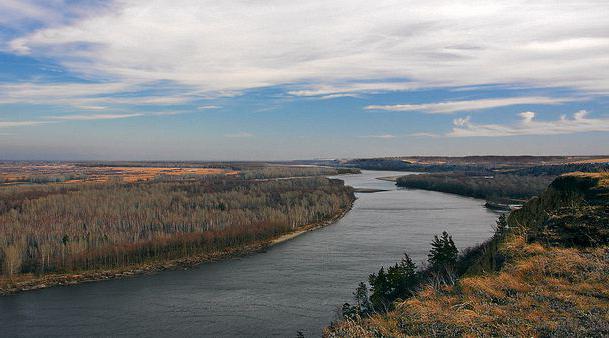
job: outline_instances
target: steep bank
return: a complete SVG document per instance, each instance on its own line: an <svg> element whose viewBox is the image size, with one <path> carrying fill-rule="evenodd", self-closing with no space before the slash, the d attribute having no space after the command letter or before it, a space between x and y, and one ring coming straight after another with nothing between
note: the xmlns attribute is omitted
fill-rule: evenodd
<svg viewBox="0 0 609 338"><path fill-rule="evenodd" d="M609 334L609 174L583 174L579 173L559 177L537 198L532 199L520 210L512 212L508 218L508 229L480 248L478 258L472 260L470 268L454 286L434 288L430 285L423 285L414 297L397 303L394 310L384 314L376 314L369 318L342 322L326 330L327 337L423 336L601 336Z"/></svg>

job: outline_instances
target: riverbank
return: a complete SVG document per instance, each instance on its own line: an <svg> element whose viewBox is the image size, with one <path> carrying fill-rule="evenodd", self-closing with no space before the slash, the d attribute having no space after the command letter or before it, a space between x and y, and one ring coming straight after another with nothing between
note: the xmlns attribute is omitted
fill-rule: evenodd
<svg viewBox="0 0 609 338"><path fill-rule="evenodd" d="M471 256L464 272L455 282L442 284L432 279L424 280L415 293L391 305L389 311L336 322L325 330L324 337L361 337L384 336L389 337L430 336L606 336L609 332L609 236L607 204L609 197L609 174L592 174L578 173L559 177L538 197L527 202L521 209L511 212L492 240L469 252Z"/></svg>
<svg viewBox="0 0 609 338"><path fill-rule="evenodd" d="M375 179L386 181L393 182L397 182L397 179L402 176L390 176L386 177L379 177Z"/></svg>
<svg viewBox="0 0 609 338"><path fill-rule="evenodd" d="M390 191L387 189L382 189L364 188L354 188L354 192L359 193L370 193L383 192Z"/></svg>
<svg viewBox="0 0 609 338"><path fill-rule="evenodd" d="M11 279L0 277L0 296L58 286L66 286L113 279L126 278L169 270L189 269L204 263L240 257L264 251L270 247L293 239L305 233L319 229L333 224L342 218L352 209L355 199L352 199L347 207L327 220L299 227L293 231L268 239L233 248L228 248L222 251L209 253L203 253L175 259L157 260L135 265L113 269L103 269L92 271L86 271L74 273L50 274L39 276L28 274L16 276Z"/></svg>

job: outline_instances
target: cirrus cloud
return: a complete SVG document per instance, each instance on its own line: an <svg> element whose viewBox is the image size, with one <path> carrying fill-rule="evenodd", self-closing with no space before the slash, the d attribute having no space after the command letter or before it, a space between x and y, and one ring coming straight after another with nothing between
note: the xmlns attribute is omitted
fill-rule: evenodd
<svg viewBox="0 0 609 338"><path fill-rule="evenodd" d="M550 105L559 104L567 102L580 101L580 98L561 98L539 97L513 97L511 98L499 98L440 102L436 103L414 104L386 105L370 105L365 107L366 110L406 111L424 111L431 114L450 114L456 112L478 110L517 105Z"/></svg>
<svg viewBox="0 0 609 338"><path fill-rule="evenodd" d="M0 121L0 128L20 127L23 126L30 126L43 124L50 123L49 121L33 121L28 120L26 121Z"/></svg>
<svg viewBox="0 0 609 338"><path fill-rule="evenodd" d="M602 1L529 1L457 2L445 0L425 1L381 0L377 1L351 0L288 2L278 0L264 1L216 1L182 0L170 1L121 0L113 2L101 11L34 31L12 39L9 45L15 53L25 53L54 59L70 70L88 77L137 82L170 81L194 87L204 92L227 91L286 84L309 83L311 87L294 90L294 95L331 94L358 91L351 88L341 89L342 84L360 81L379 82L371 90L391 90L396 84L383 80L390 78L409 79L416 87L455 86L507 83L546 87L566 87L594 93L609 93L609 22L606 18L607 4Z"/></svg>
<svg viewBox="0 0 609 338"><path fill-rule="evenodd" d="M95 114L79 115L81 114L69 115L53 116L50 118L58 120L75 121L82 121L105 120L109 120L129 118L136 117L144 116L144 113L132 113L128 114Z"/></svg>

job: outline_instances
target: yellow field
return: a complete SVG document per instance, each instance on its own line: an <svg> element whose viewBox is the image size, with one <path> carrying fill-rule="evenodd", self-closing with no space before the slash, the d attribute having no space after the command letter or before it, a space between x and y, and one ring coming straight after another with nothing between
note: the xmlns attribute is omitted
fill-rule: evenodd
<svg viewBox="0 0 609 338"><path fill-rule="evenodd" d="M569 162L569 164L579 164L596 163L605 163L609 162L609 158L597 158L595 159L591 159Z"/></svg>
<svg viewBox="0 0 609 338"><path fill-rule="evenodd" d="M238 171L218 168L204 168L154 167L129 167L83 166L63 163L51 164L45 163L41 164L31 163L24 164L20 163L5 163L0 165L0 184L7 185L23 183L39 183L64 184L90 182L95 182L99 183L114 180L120 180L126 182L134 182L152 179L159 176L164 175L178 176L185 175L215 175L219 174L232 175L238 174Z"/></svg>
<svg viewBox="0 0 609 338"><path fill-rule="evenodd" d="M204 168L170 168L148 167L113 167L111 168L105 168L108 172L99 175L95 175L91 180L100 182L104 182L115 177L119 177L126 182L133 182L151 179L161 175L170 175L174 176L187 175L207 175L224 174L233 175L239 173L236 171L228 171L224 169Z"/></svg>

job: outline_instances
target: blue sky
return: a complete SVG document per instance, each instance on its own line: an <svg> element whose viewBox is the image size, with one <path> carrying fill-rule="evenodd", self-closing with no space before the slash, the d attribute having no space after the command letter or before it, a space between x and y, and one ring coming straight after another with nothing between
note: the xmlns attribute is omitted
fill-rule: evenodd
<svg viewBox="0 0 609 338"><path fill-rule="evenodd" d="M61 1L3 0L0 4L0 159L77 159L256 160L359 157L398 155L536 154L609 154L609 5L602 1L477 2L461 1L306 1L295 3L280 1Z"/></svg>

